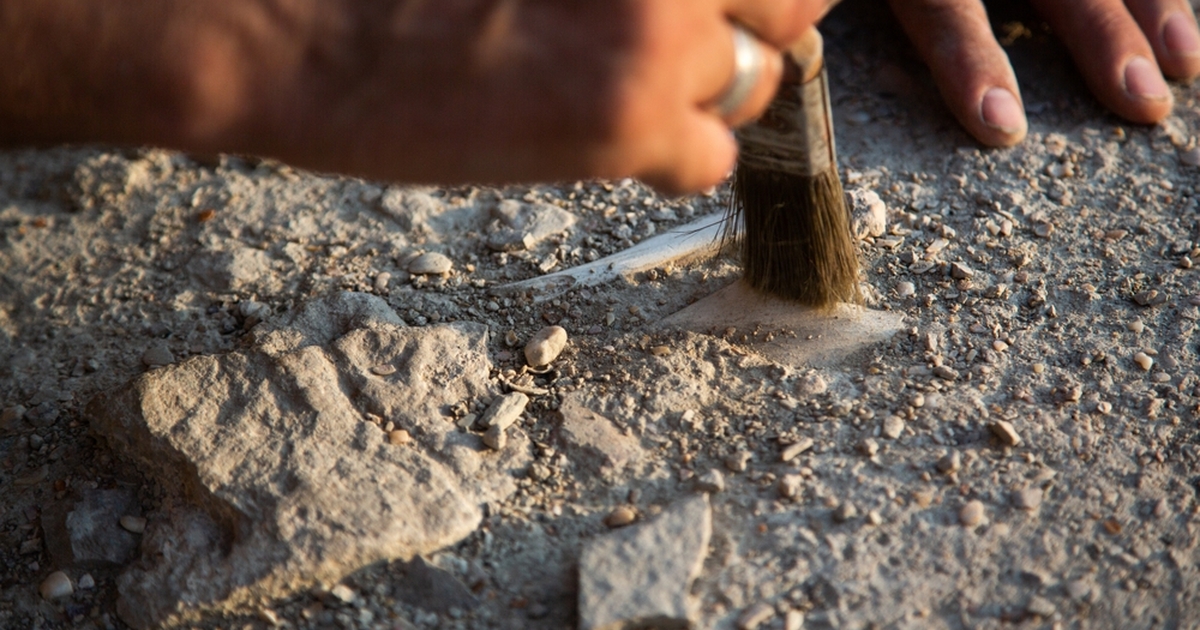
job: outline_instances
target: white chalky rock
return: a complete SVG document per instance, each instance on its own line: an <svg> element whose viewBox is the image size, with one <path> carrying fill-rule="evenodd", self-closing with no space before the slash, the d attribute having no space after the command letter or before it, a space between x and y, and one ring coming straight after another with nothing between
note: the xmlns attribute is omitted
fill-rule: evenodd
<svg viewBox="0 0 1200 630"><path fill-rule="evenodd" d="M876 192L862 188L858 188L848 192L851 200L854 234L859 239L883 236L886 230L886 205Z"/></svg>
<svg viewBox="0 0 1200 630"><path fill-rule="evenodd" d="M539 331L525 346L524 353L528 364L533 367L542 367L548 365L555 360L564 349L568 339L567 331L560 326L549 326Z"/></svg>
<svg viewBox="0 0 1200 630"><path fill-rule="evenodd" d="M651 521L622 528L587 542L580 556L579 625L580 630L601 630L644 627L667 628L690 628L696 620L698 605L690 595L691 583L700 572L707 552L711 529L711 512L706 494L699 494L678 502Z"/></svg>
<svg viewBox="0 0 1200 630"><path fill-rule="evenodd" d="M444 274L450 272L453 266L451 259L442 254L434 252L428 252L420 255L413 259L408 265L407 269L410 273L418 275L435 274Z"/></svg>
<svg viewBox="0 0 1200 630"><path fill-rule="evenodd" d="M73 592L73 588L69 578L63 571L55 571L46 577L39 587L39 591L43 599L50 600L70 596Z"/></svg>

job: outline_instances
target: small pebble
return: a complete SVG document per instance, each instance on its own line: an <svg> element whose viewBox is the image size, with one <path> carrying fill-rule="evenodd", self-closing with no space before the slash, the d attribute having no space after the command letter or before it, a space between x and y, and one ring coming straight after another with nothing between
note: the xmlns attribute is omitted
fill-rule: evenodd
<svg viewBox="0 0 1200 630"><path fill-rule="evenodd" d="M995 352L1002 352L1006 351L1009 347L1008 343L1002 340L994 340L992 345Z"/></svg>
<svg viewBox="0 0 1200 630"><path fill-rule="evenodd" d="M493 425L487 429L482 438L485 445L494 450L498 451L504 449L507 443L507 436L504 428L498 425Z"/></svg>
<svg viewBox="0 0 1200 630"><path fill-rule="evenodd" d="M940 365L933 368L933 374L942 379L948 381L954 381L958 379L959 375L957 371L944 365Z"/></svg>
<svg viewBox="0 0 1200 630"><path fill-rule="evenodd" d="M791 499L796 497L800 494L800 490L803 484L803 478L799 475L789 474L780 478L777 483L777 492L783 498Z"/></svg>
<svg viewBox="0 0 1200 630"><path fill-rule="evenodd" d="M329 594L343 603L348 604L352 603L356 598L356 594L353 589L343 584L338 584L330 590Z"/></svg>
<svg viewBox="0 0 1200 630"><path fill-rule="evenodd" d="M146 527L147 521L144 517L140 517L131 515L124 515L119 518L119 523L122 528L132 533L139 534L143 533Z"/></svg>
<svg viewBox="0 0 1200 630"><path fill-rule="evenodd" d="M1080 579L1071 581L1066 584L1067 595L1074 600L1082 600L1088 596L1091 592L1091 586L1087 581Z"/></svg>
<svg viewBox="0 0 1200 630"><path fill-rule="evenodd" d="M633 523L636 519L637 513L632 507L626 506L618 506L607 515L604 520L605 525L611 528L619 528Z"/></svg>
<svg viewBox="0 0 1200 630"><path fill-rule="evenodd" d="M392 275L390 272L381 272L376 277L373 284L374 288L377 293L383 293L387 291Z"/></svg>
<svg viewBox="0 0 1200 630"><path fill-rule="evenodd" d="M863 455L868 458L873 457L879 452L879 444L873 438L867 438L858 443L857 450Z"/></svg>
<svg viewBox="0 0 1200 630"><path fill-rule="evenodd" d="M1151 370L1154 364L1154 359L1144 352L1138 352L1133 357L1134 363L1141 369L1147 372Z"/></svg>
<svg viewBox="0 0 1200 630"><path fill-rule="evenodd" d="M1015 447L1021 443L1021 439L1012 424L1006 421L1001 420L990 423L988 427L993 434L1006 446Z"/></svg>
<svg viewBox="0 0 1200 630"><path fill-rule="evenodd" d="M882 516L877 510L872 510L867 513L866 517L866 521L871 525L876 526L882 524L883 520Z"/></svg>
<svg viewBox="0 0 1200 630"><path fill-rule="evenodd" d="M854 504L847 501L838 506L833 513L833 517L836 522L843 523L857 517L858 515L857 509Z"/></svg>
<svg viewBox="0 0 1200 630"><path fill-rule="evenodd" d="M175 362L175 357L165 343L156 343L145 351L141 357L142 363L149 367L159 367L169 365Z"/></svg>
<svg viewBox="0 0 1200 630"><path fill-rule="evenodd" d="M961 454L957 451L951 451L939 459L936 464L937 470L944 474L951 474L961 469Z"/></svg>
<svg viewBox="0 0 1200 630"><path fill-rule="evenodd" d="M924 407L926 400L923 394L918 392L913 395L909 400L910 405L915 408L919 408Z"/></svg>
<svg viewBox="0 0 1200 630"><path fill-rule="evenodd" d="M1126 324L1126 329L1136 334L1141 334L1144 330L1145 326L1143 321L1140 319L1134 319Z"/></svg>
<svg viewBox="0 0 1200 630"><path fill-rule="evenodd" d="M723 474L717 469L711 469L696 479L696 488L702 492L713 494L722 492L725 488L725 483Z"/></svg>
<svg viewBox="0 0 1200 630"><path fill-rule="evenodd" d="M1107 401L1101 401L1097 403L1096 409L1100 414L1106 415L1111 412L1113 407L1111 403Z"/></svg>
<svg viewBox="0 0 1200 630"><path fill-rule="evenodd" d="M88 590L95 587L95 581L93 576L89 573L85 573L78 579L78 588L81 590Z"/></svg>
<svg viewBox="0 0 1200 630"><path fill-rule="evenodd" d="M883 422L881 435L888 439L896 439L900 437L905 428L905 421L899 416L893 415L886 418Z"/></svg>
<svg viewBox="0 0 1200 630"><path fill-rule="evenodd" d="M902 298L909 297L915 295L915 286L913 282L903 281L896 284L897 295Z"/></svg>
<svg viewBox="0 0 1200 630"><path fill-rule="evenodd" d="M369 371L378 376L386 376L396 373L396 368L390 364L382 364L371 367Z"/></svg>
<svg viewBox="0 0 1200 630"><path fill-rule="evenodd" d="M950 273L952 278L957 279L971 279L974 275L974 271L967 266L956 262L951 265Z"/></svg>
<svg viewBox="0 0 1200 630"><path fill-rule="evenodd" d="M780 458L781 462L788 462L805 452L811 449L815 442L810 438L804 437L794 443L788 445L781 451Z"/></svg>
<svg viewBox="0 0 1200 630"><path fill-rule="evenodd" d="M1029 614L1045 618L1052 616L1056 612L1056 608L1053 603L1043 597L1034 595L1026 607L1026 609Z"/></svg>
<svg viewBox="0 0 1200 630"><path fill-rule="evenodd" d="M69 578L63 571L55 571L47 576L40 585L39 592L43 599L50 600L70 596L73 592L73 588Z"/></svg>
<svg viewBox="0 0 1200 630"><path fill-rule="evenodd" d="M440 253L432 252L419 255L409 263L407 268L408 272L416 275L439 274L445 274L451 271L453 264L450 258Z"/></svg>
<svg viewBox="0 0 1200 630"><path fill-rule="evenodd" d="M746 470L749 461L752 457L751 453L747 451L737 451L726 456L723 462L726 468L733 472L741 472Z"/></svg>
<svg viewBox="0 0 1200 630"><path fill-rule="evenodd" d="M519 392L512 392L494 399L487 409L482 415L479 421L482 426L487 428L498 426L503 430L514 424L525 410L530 400L526 394Z"/></svg>
<svg viewBox="0 0 1200 630"><path fill-rule="evenodd" d="M763 602L758 602L743 611L739 616L737 622L737 628L740 630L756 630L759 626L776 614L773 607Z"/></svg>
<svg viewBox="0 0 1200 630"><path fill-rule="evenodd" d="M1044 373L1045 369L1045 364L1040 362L1034 363L1031 367L1032 371L1036 374L1040 374Z"/></svg>
<svg viewBox="0 0 1200 630"><path fill-rule="evenodd" d="M985 509L983 503L977 500L973 500L964 505L959 513L959 519L961 524L966 527L973 527L983 522L985 513Z"/></svg>
<svg viewBox="0 0 1200 630"><path fill-rule="evenodd" d="M1182 163L1188 166L1200 166L1200 146L1180 153L1179 158Z"/></svg>
<svg viewBox="0 0 1200 630"><path fill-rule="evenodd" d="M568 339L567 331L560 326L550 326L540 330L525 346L524 353L528 364L532 367L542 367L548 365L558 357L566 346Z"/></svg>
<svg viewBox="0 0 1200 630"><path fill-rule="evenodd" d="M1016 507L1023 510L1030 511L1037 510L1042 502L1044 495L1042 488L1027 488L1014 494L1013 498L1013 502Z"/></svg>
<svg viewBox="0 0 1200 630"><path fill-rule="evenodd" d="M410 434L407 430L401 429L389 431L388 436L389 443L393 445L404 445L409 443L413 440Z"/></svg>

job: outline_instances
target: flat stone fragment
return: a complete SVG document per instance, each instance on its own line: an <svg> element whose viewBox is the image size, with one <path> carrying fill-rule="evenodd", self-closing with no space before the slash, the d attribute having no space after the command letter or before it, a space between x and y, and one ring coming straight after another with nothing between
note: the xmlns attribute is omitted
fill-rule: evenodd
<svg viewBox="0 0 1200 630"><path fill-rule="evenodd" d="M1044 493L1041 488L1027 488L1017 492L1013 496L1013 503L1017 508L1028 511L1032 511L1038 509L1043 499Z"/></svg>
<svg viewBox="0 0 1200 630"><path fill-rule="evenodd" d="M558 411L559 424L556 433L558 439L572 464L592 472L607 476L640 464L647 455L635 437L625 435L606 417L587 408L578 394L569 394L564 397Z"/></svg>
<svg viewBox="0 0 1200 630"><path fill-rule="evenodd" d="M529 402L529 398L525 393L513 392L494 399L478 421L485 427L500 427L500 430L504 430L513 425L521 416Z"/></svg>
<svg viewBox="0 0 1200 630"><path fill-rule="evenodd" d="M524 356L531 367L542 367L550 364L559 356L565 347L568 340L568 336L566 330L560 326L550 326L542 329L528 342L524 349Z"/></svg>
<svg viewBox="0 0 1200 630"><path fill-rule="evenodd" d="M720 336L730 328L757 333L744 345L768 359L789 366L825 367L852 364L873 345L885 342L902 330L904 315L893 312L876 311L844 304L840 304L827 311L801 306L792 301L775 298L756 291L741 281L737 281L665 318L660 325L667 328L681 328L699 333Z"/></svg>
<svg viewBox="0 0 1200 630"><path fill-rule="evenodd" d="M1045 598L1040 596L1035 595L1030 600L1026 607L1026 611L1031 614L1046 618L1050 617L1056 612L1056 608L1054 604Z"/></svg>
<svg viewBox="0 0 1200 630"><path fill-rule="evenodd" d="M408 558L453 544L474 530L482 516L481 504L502 500L516 489L515 474L531 461L531 448L525 435L515 429L502 453L485 453L477 435L460 432L441 412L458 401L493 397L485 326L467 323L408 328L380 297L344 292L316 300L257 327L248 348L217 356L200 356L144 374L124 388L96 397L84 411L94 432L169 491L141 539L142 558L117 579L117 613L134 629L188 624L212 613L252 614L274 602L322 584L336 584L351 572L378 561ZM389 444L389 434L364 418L382 416L413 439L404 449ZM387 379L373 375L369 369L397 358L405 358Z"/></svg>
<svg viewBox="0 0 1200 630"><path fill-rule="evenodd" d="M451 271L453 264L452 260L443 254L435 252L427 252L416 257L407 265L407 271L415 275L445 274Z"/></svg>
<svg viewBox="0 0 1200 630"><path fill-rule="evenodd" d="M149 367L160 367L174 363L175 357L168 347L163 343L155 343L144 352L141 357L142 363Z"/></svg>
<svg viewBox="0 0 1200 630"><path fill-rule="evenodd" d="M887 208L885 203L876 192L865 188L856 188L847 192L850 199L853 228L856 238L860 240L869 237L882 237L886 231Z"/></svg>
<svg viewBox="0 0 1200 630"><path fill-rule="evenodd" d="M581 553L579 568L579 630L631 630L635 628L687 628L696 621L698 605L690 596L691 584L702 568L711 532L711 515L707 495L701 494L679 501L651 521L622 529L589 541Z"/></svg>
<svg viewBox="0 0 1200 630"><path fill-rule="evenodd" d="M696 483L697 490L711 494L719 493L725 491L725 483L724 476L719 469L711 469L706 472L697 478Z"/></svg>

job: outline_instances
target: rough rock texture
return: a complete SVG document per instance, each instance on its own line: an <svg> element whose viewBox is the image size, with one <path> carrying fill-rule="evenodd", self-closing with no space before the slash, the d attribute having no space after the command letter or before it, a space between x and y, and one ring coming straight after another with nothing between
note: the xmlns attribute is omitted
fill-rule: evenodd
<svg viewBox="0 0 1200 630"><path fill-rule="evenodd" d="M617 630L637 628L688 628L695 618L695 606L689 596L691 582L699 573L706 555L711 531L711 513L707 495L699 494L679 501L652 521L620 530L589 542L582 552L580 562L579 627L583 630Z"/></svg>
<svg viewBox="0 0 1200 630"><path fill-rule="evenodd" d="M61 568L75 567L84 568L121 565L132 559L137 549L140 537L121 528L118 521L122 516L140 514L135 493L129 489L89 490L79 500L54 504L42 514L41 522L46 538L46 546L56 567Z"/></svg>
<svg viewBox="0 0 1200 630"><path fill-rule="evenodd" d="M472 324L403 328L378 297L341 294L302 309L283 326L263 332L254 348L221 356L201 356L147 374L115 393L98 397L87 407L93 430L166 485L182 493L167 509L167 518L150 522L142 560L121 577L118 611L129 625L144 628L186 620L204 610L234 608L289 595L314 584L335 582L346 574L381 559L406 558L449 545L473 531L481 517L480 504L504 497L515 488L510 472L529 459L529 443L518 433L516 445L499 454L485 452L477 436L459 432L442 412L447 405L489 395L485 328ZM367 420L371 414L413 434L415 446L389 445L382 427ZM377 377L370 368L389 363L397 371Z"/></svg>
<svg viewBox="0 0 1200 630"><path fill-rule="evenodd" d="M423 609L440 613L447 613L453 608L465 611L478 606L478 601L464 585L450 573L428 563L422 557L418 556L400 566L401 577L396 581L394 591L396 597L400 600Z"/></svg>
<svg viewBox="0 0 1200 630"><path fill-rule="evenodd" d="M637 438L623 434L608 418L589 409L578 395L566 395L557 412L561 420L558 430L559 440L570 454L572 462L591 472L609 476L626 468L635 466L645 458L645 452L639 444Z"/></svg>

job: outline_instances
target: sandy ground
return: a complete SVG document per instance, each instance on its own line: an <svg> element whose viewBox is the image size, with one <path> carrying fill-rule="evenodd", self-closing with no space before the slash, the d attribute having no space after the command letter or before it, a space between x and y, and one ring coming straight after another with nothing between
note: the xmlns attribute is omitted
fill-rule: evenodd
<svg viewBox="0 0 1200 630"><path fill-rule="evenodd" d="M573 627L577 560L582 542L608 531L603 518L623 504L646 518L692 490L697 476L720 469L727 487L713 496L713 539L694 593L701 604L700 628L733 628L743 610L762 601L776 612L760 627L782 628L787 610L805 612L806 628L1191 628L1200 625L1200 385L1196 329L1200 314L1200 118L1195 87L1176 86L1177 114L1155 128L1125 125L1094 104L1061 48L1036 28L1009 46L1030 115L1030 137L1012 150L982 151L955 125L893 25L857 17L851 4L826 25L841 165L848 187L875 190L888 206L888 233L862 244L871 308L904 315L904 332L848 360L814 369L767 358L749 348L752 332L713 327L715 334L664 329L657 322L736 279L736 262L725 258L671 266L541 301L495 294L496 286L597 259L724 206L729 192L667 200L634 182L586 182L515 188L409 189L296 171L281 164L230 157L204 162L164 151L67 148L0 153L0 407L11 410L0 428L0 628L123 627L113 612L116 570L93 570L96 586L57 603L40 602L35 589L53 567L38 524L41 511L79 488L135 483L149 513L163 492L88 433L85 402L145 371L143 352L163 343L176 358L235 350L256 320L243 305L256 301L280 315L311 297L345 289L379 294L412 326L460 320L487 324L497 378L515 377L522 364L519 344L550 322L567 328L571 342L551 373L533 379L550 393L535 397L520 427L539 445L553 442L554 410L570 395L624 427L649 456L641 464L602 478L579 473L570 452L539 451L543 473L522 478L516 496L490 508L480 531L429 560L478 588L478 607L441 616L397 602L388 586L399 574L394 566L371 566L346 580L362 595L353 606L322 606L314 595L276 603L273 614L294 627ZM525 250L495 251L493 211L504 200L551 204L578 216L576 225ZM455 263L449 278L412 277L406 270L414 255L440 251ZM205 627L263 626L261 618L213 616ZM785 463L779 451L804 438L814 446Z"/></svg>

